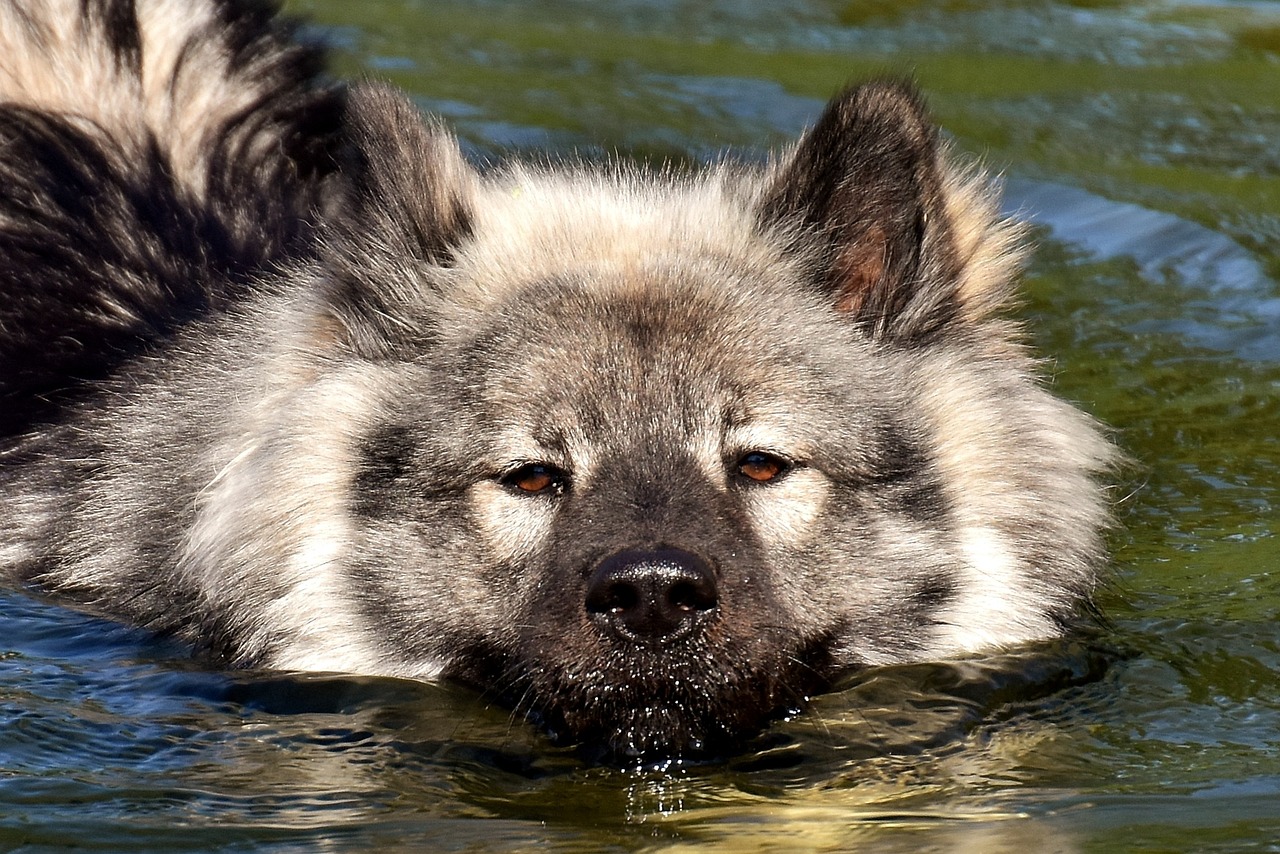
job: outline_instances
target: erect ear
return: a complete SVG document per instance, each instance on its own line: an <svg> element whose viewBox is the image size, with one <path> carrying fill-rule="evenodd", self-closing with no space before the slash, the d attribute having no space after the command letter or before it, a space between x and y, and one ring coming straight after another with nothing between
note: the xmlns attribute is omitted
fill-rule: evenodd
<svg viewBox="0 0 1280 854"><path fill-rule="evenodd" d="M435 120L426 118L398 91L388 86L368 84L355 87L349 92L346 119L347 146L343 172L345 195L326 222L323 257L326 307L341 336L372 356L398 351L401 340L419 338L429 330L441 277L454 260L457 248L470 236L477 174L465 160L454 136Z"/></svg>
<svg viewBox="0 0 1280 854"><path fill-rule="evenodd" d="M758 212L763 223L793 237L795 250L809 255L820 284L834 308L877 337L909 341L931 336L957 315L956 262L946 212L936 130L913 87L901 82L877 81L849 89L834 98L791 154L776 166Z"/></svg>

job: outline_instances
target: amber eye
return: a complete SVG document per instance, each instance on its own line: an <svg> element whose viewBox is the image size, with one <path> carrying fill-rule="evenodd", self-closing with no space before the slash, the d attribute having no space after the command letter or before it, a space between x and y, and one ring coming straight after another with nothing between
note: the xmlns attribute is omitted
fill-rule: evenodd
<svg viewBox="0 0 1280 854"><path fill-rule="evenodd" d="M530 494L562 494L567 482L567 475L555 466L539 463L529 463L514 469L503 476L500 481L509 488Z"/></svg>
<svg viewBox="0 0 1280 854"><path fill-rule="evenodd" d="M738 472L745 477L757 483L766 483L776 480L788 470L789 464L778 456L764 452L757 451L746 454L738 461Z"/></svg>

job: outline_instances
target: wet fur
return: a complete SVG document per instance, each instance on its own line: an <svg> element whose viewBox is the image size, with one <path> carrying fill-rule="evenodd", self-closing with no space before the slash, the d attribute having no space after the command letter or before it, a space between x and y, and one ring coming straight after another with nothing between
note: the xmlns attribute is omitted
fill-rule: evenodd
<svg viewBox="0 0 1280 854"><path fill-rule="evenodd" d="M695 174L652 174L625 167L505 165L482 175L465 162L453 138L391 89L369 84L345 92L319 82L319 58L255 3L19 0L0 7L0 494L0 564L9 575L74 605L174 635L233 665L458 679L497 692L558 735L635 757L724 751L851 668L952 656L1059 636L1088 608L1103 558L1104 494L1094 480L1113 456L1092 420L1049 394L1003 311L1022 255L1020 227L999 217L992 186L949 156L911 87L879 81L841 93L797 146L760 166L720 163ZM690 550L714 567L718 605L681 643L623 644L582 606L592 568L617 550L664 545ZM502 477L530 461L555 465L568 479L556 494L520 495ZM793 464L775 483L749 484L734 468L744 454L763 449Z"/></svg>

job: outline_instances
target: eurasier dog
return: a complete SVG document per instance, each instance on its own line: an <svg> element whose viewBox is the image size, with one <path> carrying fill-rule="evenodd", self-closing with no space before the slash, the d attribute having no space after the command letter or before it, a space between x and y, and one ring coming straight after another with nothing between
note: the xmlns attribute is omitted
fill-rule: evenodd
<svg viewBox="0 0 1280 854"><path fill-rule="evenodd" d="M226 0L8 0L0 8L0 558L4 573L78 607L176 636L228 665L459 680L503 697L563 741L585 743L626 761L723 753L852 669L950 656L1060 636L1087 607L1098 579L1107 506L1096 479L1112 455L1093 421L1045 391L1014 324L1000 316L1021 258L1019 227L1001 219L987 180L953 161L909 85L877 81L839 93L796 145L763 164L720 163L690 174L611 165L471 167L448 132L391 88L322 83L319 58L258 4Z"/></svg>

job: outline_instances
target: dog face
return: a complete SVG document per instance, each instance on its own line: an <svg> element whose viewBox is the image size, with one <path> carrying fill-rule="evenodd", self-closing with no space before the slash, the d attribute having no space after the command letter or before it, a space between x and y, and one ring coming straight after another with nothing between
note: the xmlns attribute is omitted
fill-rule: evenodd
<svg viewBox="0 0 1280 854"><path fill-rule="evenodd" d="M431 586L430 601L414 604L393 621L411 633L427 614L468 615L451 626L427 629L425 637L465 639L464 649L448 656L443 672L511 694L560 733L609 744L624 755L719 747L801 701L842 668L913 657L932 642L933 616L954 582L945 502L919 426L906 415L906 377L811 299L796 296L788 264L763 267L726 284L723 269L697 260L667 269L588 270L571 280L543 281L518 289L473 333L436 345L429 398L450 401L453 431L440 433L447 416L409 406L398 436L412 458L387 466L385 453L369 457L400 477L364 482L369 507L395 492L402 498L380 516L376 565L358 575L385 579L374 601L413 601L404 589L416 583ZM421 529L466 531L466 536L405 562L433 538ZM442 610L438 586L465 574L465 592ZM419 567L456 567L445 578Z"/></svg>
<svg viewBox="0 0 1280 854"><path fill-rule="evenodd" d="M1092 587L1104 510L1090 475L1109 454L1089 420L1040 390L1005 325L990 315L1007 290L1013 237L978 184L947 168L913 94L882 83L840 96L797 149L761 169L721 166L694 176L644 177L628 170L511 168L481 177L463 162L452 139L384 90L355 93L352 110L360 179L312 277L323 297L288 348L303 353L287 417L275 404L271 442L258 441L209 500L189 561L192 568L244 564L221 544L273 539L278 606L224 632L256 643L231 655L281 666L453 677L496 692L566 740L592 743L619 757L671 757L726 749L851 668L929 658L1056 635ZM279 509L301 478L321 485L320 498Z"/></svg>
<svg viewBox="0 0 1280 854"><path fill-rule="evenodd" d="M474 345L479 394L466 408L497 415L502 428L479 454L494 475L472 486L469 501L488 564L501 564L512 579L509 644L533 709L549 708L554 727L615 739L627 752L728 740L745 726L796 704L839 667L901 658L927 644L931 603L951 582L941 495L917 426L903 421L902 377L810 301L793 295L787 269L761 268L730 282L712 264L592 272L579 281L536 286L496 313L502 323Z"/></svg>

